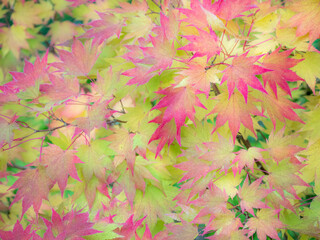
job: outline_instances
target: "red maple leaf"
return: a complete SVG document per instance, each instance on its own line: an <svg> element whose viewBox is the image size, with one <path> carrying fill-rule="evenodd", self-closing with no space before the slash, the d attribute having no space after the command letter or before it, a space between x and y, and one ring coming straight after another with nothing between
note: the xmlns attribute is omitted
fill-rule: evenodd
<svg viewBox="0 0 320 240"><path fill-rule="evenodd" d="M296 81L305 81L296 74L296 73L289 69L293 67L301 61L296 59L288 58L291 53L292 53L293 49L279 53L280 47L270 54L266 55L263 60L263 66L268 69L273 70L262 75L262 78L266 87L267 82L277 98L277 85L287 93L291 96L291 91L287 81L293 82Z"/></svg>
<svg viewBox="0 0 320 240"><path fill-rule="evenodd" d="M157 105L152 108L152 110L157 109L161 109L166 108L160 115L151 121L156 123L161 124L156 131L152 136L149 143L155 140L160 138L161 140L157 148L157 156L163 147L166 142L169 146L173 141L175 137L180 145L180 136L181 128L184 124L187 117L194 122L195 106L201 107L205 108L201 103L194 91L191 87L177 87L171 86L167 88L159 91L156 93L167 95L161 99ZM174 118L175 126L172 121Z"/></svg>
<svg viewBox="0 0 320 240"><path fill-rule="evenodd" d="M173 142L176 139L179 143L180 141L180 135L177 135L177 128L175 123L173 119L169 122L165 123L162 123L161 122L161 120L159 121L156 120L160 118L158 117L149 122L161 123L160 125L158 127L151 137L148 143L149 144L153 141L160 139L159 143L157 145L156 154L156 158L166 143L169 147ZM162 116L164 115L162 114L161 114Z"/></svg>
<svg viewBox="0 0 320 240"><path fill-rule="evenodd" d="M207 109L201 103L196 95L194 90L188 86L184 87L179 87L171 86L157 92L159 94L167 95L161 99L157 105L152 108L152 110L166 108L163 114L162 123L167 123L174 119L177 127L177 135L180 135L180 129L184 124L187 117L194 122L195 106L201 107Z"/></svg>
<svg viewBox="0 0 320 240"><path fill-rule="evenodd" d="M264 73L270 70L254 64L259 59L263 56L257 56L247 57L248 52L247 52L239 56L234 57L230 66L225 69L221 82L221 84L227 81L227 85L229 94L229 99L234 91L236 86L243 96L247 104L248 92L248 85L255 89L256 89L266 94L266 92L256 75Z"/></svg>

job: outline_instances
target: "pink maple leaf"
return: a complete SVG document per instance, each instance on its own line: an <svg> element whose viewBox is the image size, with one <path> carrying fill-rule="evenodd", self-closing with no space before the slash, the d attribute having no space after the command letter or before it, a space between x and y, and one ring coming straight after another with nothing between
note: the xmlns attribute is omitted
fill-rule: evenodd
<svg viewBox="0 0 320 240"><path fill-rule="evenodd" d="M70 52L63 50L58 50L59 55L62 62L57 62L50 64L60 70L58 71L66 72L70 75L79 76L87 76L95 63L100 53L98 49L99 45L96 43L90 43L90 41L86 41L84 46L80 40L74 38L73 44Z"/></svg>
<svg viewBox="0 0 320 240"><path fill-rule="evenodd" d="M220 101L209 114L218 113L216 121L216 125L213 131L222 126L228 121L231 132L233 137L233 141L235 142L236 137L239 131L241 123L253 133L256 135L253 126L253 122L250 114L254 115L263 116L263 115L257 108L257 107L252 103L258 101L250 96L249 97L249 101L246 103L242 97L239 92L235 92L228 97L228 93L224 92L216 97L214 97Z"/></svg>
<svg viewBox="0 0 320 240"><path fill-rule="evenodd" d="M9 189L18 189L16 196L11 204L13 204L21 199L22 199L22 213L21 218L28 208L29 209L32 205L37 216L43 199L47 199L50 189L53 187L54 183L47 175L44 167L40 166L35 169L27 169L14 175L18 177L18 179Z"/></svg>
<svg viewBox="0 0 320 240"><path fill-rule="evenodd" d="M191 0L190 7L192 9L188 9L182 8L178 10L186 16L188 16L185 18L181 20L187 22L191 25L199 29L204 29L208 26L207 17L204 11L203 7L200 2L201 1L195 0Z"/></svg>
<svg viewBox="0 0 320 240"><path fill-rule="evenodd" d="M27 240L31 239L35 240L39 240L42 238L36 234L32 231L31 230L32 225L28 225L25 230L19 221L17 221L14 226L13 230L11 231L4 231L0 230L0 236L2 240L12 240L16 239L23 240Z"/></svg>
<svg viewBox="0 0 320 240"><path fill-rule="evenodd" d="M206 109L206 108L200 101L192 88L187 86L185 87L179 87L171 86L157 92L159 94L167 95L161 99L157 105L152 108L152 110L157 109L166 108L163 115L162 122L167 124L171 119L175 119L175 121L177 128L177 135L180 135L180 128L184 125L186 117L187 117L194 122L195 108L193 107L197 106Z"/></svg>
<svg viewBox="0 0 320 240"><path fill-rule="evenodd" d="M150 68L148 67L141 66L139 65L132 69L129 69L121 74L129 77L133 77L127 83L127 85L130 85L137 84L137 86L145 84L154 76L157 74L155 73L150 73Z"/></svg>
<svg viewBox="0 0 320 240"><path fill-rule="evenodd" d="M98 12L96 13L99 15L100 19L93 21L88 24L88 25L92 27L84 33L81 37L83 37L91 39L93 38L93 43L97 43L100 44L102 43L112 36L115 35L119 38L123 24L123 22L117 18L114 14L107 12L106 13Z"/></svg>
<svg viewBox="0 0 320 240"><path fill-rule="evenodd" d="M50 78L51 84L44 84L40 85L40 91L44 94L41 96L46 96L53 100L58 102L78 95L79 93L79 86L80 88L79 82L77 78L65 78L50 74Z"/></svg>
<svg viewBox="0 0 320 240"><path fill-rule="evenodd" d="M241 13L257 7L257 6L253 4L254 0L219 0L215 2L213 5L211 0L204 0L203 6L214 14L227 21L231 20L237 17L244 16Z"/></svg>
<svg viewBox="0 0 320 240"><path fill-rule="evenodd" d="M184 36L184 37L191 42L187 45L183 47L179 48L179 50L191 51L195 52L191 59L190 60L196 57L198 57L207 56L207 60L208 60L213 56L220 53L220 49L217 35L215 34L213 30L210 29L210 33L207 32L200 29L198 29L199 35L200 36L193 36L195 35L188 36Z"/></svg>
<svg viewBox="0 0 320 240"><path fill-rule="evenodd" d="M9 82L2 86L2 87L6 87L12 89L16 89L19 91L23 91L30 87L34 86L36 83L36 81L41 81L39 82L44 83L49 82L49 76L47 62L48 54L48 50L41 60L37 57L34 64L30 63L29 61L25 61L24 72L10 72L13 78L13 81Z"/></svg>
<svg viewBox="0 0 320 240"><path fill-rule="evenodd" d="M287 93L291 96L291 91L287 81L291 82L298 81L305 81L296 74L296 73L289 69L293 67L300 62L304 60L300 59L300 60L296 59L288 58L294 49L286 51L279 53L280 47L270 54L266 55L263 60L263 67L272 70L271 72L267 72L262 75L262 78L266 87L267 82L277 98L277 85Z"/></svg>
<svg viewBox="0 0 320 240"><path fill-rule="evenodd" d="M81 237L84 236L91 235L102 232L92 228L94 224L89 221L89 212L82 213L73 209L62 217L53 209L52 210L51 222L44 218L42 218L46 225L47 229L44 235L44 239L48 240L61 239L75 239L79 240L86 239Z"/></svg>
<svg viewBox="0 0 320 240"><path fill-rule="evenodd" d="M263 177L260 178L255 181L249 185L248 182L248 174L242 186L243 187L239 187L238 194L241 200L240 202L240 206L243 212L247 211L254 216L255 216L253 209L254 208L268 208L268 207L264 202L260 201L265 198L269 193L273 191L274 190L259 188L259 187L262 181Z"/></svg>
<svg viewBox="0 0 320 240"><path fill-rule="evenodd" d="M165 70L171 66L172 65L172 61L175 56L175 51L173 43L163 37L154 37L150 36L150 40L153 46L154 47L141 47L142 50L145 57L145 58L140 61L141 63L148 64L152 64L152 66L149 71L150 72L157 70L161 70L161 73L164 69Z"/></svg>
<svg viewBox="0 0 320 240"><path fill-rule="evenodd" d="M62 195L67 185L68 175L77 180L80 181L76 170L75 163L83 163L74 155L74 151L70 150L66 151L63 150L59 147L55 145L49 145L49 147L43 148L42 152L43 154L42 159L47 166L46 171L48 175L54 182L58 182L58 185L61 191Z"/></svg>
<svg viewBox="0 0 320 240"><path fill-rule="evenodd" d="M221 84L227 81L227 85L229 94L229 99L234 91L236 86L243 96L247 104L248 92L248 85L255 89L256 89L266 94L266 92L256 75L264 73L270 70L254 64L257 60L263 56L257 56L247 57L248 52L247 52L239 56L234 57L230 66L225 69L221 82Z"/></svg>

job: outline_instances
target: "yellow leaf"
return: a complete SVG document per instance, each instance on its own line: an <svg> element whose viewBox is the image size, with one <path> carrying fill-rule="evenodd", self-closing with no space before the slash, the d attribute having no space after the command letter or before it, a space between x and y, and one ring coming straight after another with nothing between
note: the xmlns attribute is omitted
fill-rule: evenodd
<svg viewBox="0 0 320 240"><path fill-rule="evenodd" d="M319 69L320 63L320 54L316 52L307 52L301 57L305 59L294 67L290 69L294 71L301 77L305 80L315 94L315 90L316 78L320 78L320 67Z"/></svg>
<svg viewBox="0 0 320 240"><path fill-rule="evenodd" d="M4 55L9 51L11 50L15 57L19 58L20 53L19 53L21 48L27 49L29 48L28 44L26 40L27 38L27 34L24 27L16 25L13 25L9 28L2 28L0 32L0 42L2 45L2 51Z"/></svg>
<svg viewBox="0 0 320 240"><path fill-rule="evenodd" d="M35 24L41 24L42 22L41 17L38 15L41 13L41 9L39 4L34 4L33 0L28 2L23 3L21 2L17 2L14 7L14 11L11 17L12 17L13 22L18 25L24 26L28 28L32 28Z"/></svg>

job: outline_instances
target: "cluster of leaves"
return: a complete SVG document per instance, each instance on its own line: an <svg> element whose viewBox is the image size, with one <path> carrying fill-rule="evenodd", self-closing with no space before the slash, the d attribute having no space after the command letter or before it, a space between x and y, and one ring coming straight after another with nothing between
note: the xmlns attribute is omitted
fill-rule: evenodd
<svg viewBox="0 0 320 240"><path fill-rule="evenodd" d="M181 239L320 239L320 166L318 157L320 153L320 110L317 78L320 78L320 0L216 0L137 0L133 1L87 0L15 1L3 0L0 12L1 75L0 98L0 161L0 238L5 239L164 239L168 240ZM29 58L20 69L23 56Z"/></svg>

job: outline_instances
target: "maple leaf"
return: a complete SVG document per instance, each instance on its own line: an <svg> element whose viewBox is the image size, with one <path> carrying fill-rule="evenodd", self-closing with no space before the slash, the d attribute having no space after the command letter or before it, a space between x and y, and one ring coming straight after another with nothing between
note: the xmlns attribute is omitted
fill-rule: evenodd
<svg viewBox="0 0 320 240"><path fill-rule="evenodd" d="M28 28L32 28L35 24L41 24L42 22L41 17L39 16L42 10L40 5L29 1L25 3L17 2L14 6L14 12L13 12L11 17L15 25L24 26Z"/></svg>
<svg viewBox="0 0 320 240"><path fill-rule="evenodd" d="M136 230L140 227L141 227L142 223L146 217L144 217L141 219L137 221L134 221L133 219L134 215L131 215L126 221L126 222L122 224L122 226L120 230L116 230L115 232L123 237L119 238L117 238L117 240L119 239L120 240L124 238L126 239L130 239L136 234Z"/></svg>
<svg viewBox="0 0 320 240"><path fill-rule="evenodd" d="M180 87L189 85L193 87L196 91L197 94L197 92L201 93L205 93L208 98L211 87L210 83L220 83L220 81L217 75L219 72L219 70L212 68L206 69L207 65L205 60L200 60L200 58L196 58L197 61L192 62L188 64L188 68L181 71L179 73L181 80L176 87Z"/></svg>
<svg viewBox="0 0 320 240"><path fill-rule="evenodd" d="M161 70L161 72L168 68L172 65L172 61L175 56L176 52L172 41L172 44L170 41L163 37L154 37L150 36L150 40L153 46L154 47L141 47L142 50L145 57L145 58L140 61L141 63L148 64L152 64L152 66L149 71L150 72L157 70Z"/></svg>
<svg viewBox="0 0 320 240"><path fill-rule="evenodd" d="M255 89L256 89L266 94L266 92L256 75L265 73L270 70L263 67L253 64L259 59L263 56L255 56L247 57L248 52L247 52L239 56L233 57L232 64L223 71L224 73L221 82L221 84L227 81L227 85L229 94L229 98L230 98L236 86L244 98L247 104L248 92L248 85Z"/></svg>
<svg viewBox="0 0 320 240"><path fill-rule="evenodd" d="M8 143L10 145L14 138L14 135L13 130L18 129L19 129L19 125L16 122L17 116L12 117L9 122L2 117L0 117L0 128L2 129L0 132L0 147L2 148L4 144Z"/></svg>
<svg viewBox="0 0 320 240"><path fill-rule="evenodd" d="M91 235L102 232L92 228L94 224L89 221L89 212L81 213L82 209L78 211L73 209L62 217L52 208L52 214L51 221L46 220L48 219L42 218L47 228L47 229L44 235L44 239L48 240L61 239L85 239L81 237L83 236Z"/></svg>
<svg viewBox="0 0 320 240"><path fill-rule="evenodd" d="M241 123L253 133L256 135L253 126L252 117L251 119L250 114L261 116L263 116L263 114L259 112L253 102L258 101L258 100L250 96L249 96L249 101L246 103L245 101L238 92L234 92L228 97L228 92L224 92L214 98L219 101L217 105L214 108L208 115L215 113L219 113L216 120L216 125L213 132L218 128L224 125L228 120L229 124L229 127L231 131L233 138L233 142L235 142L236 137L239 131Z"/></svg>
<svg viewBox="0 0 320 240"><path fill-rule="evenodd" d="M109 161L108 154L111 155L112 151L108 148L108 142L104 140L98 139L97 140L91 141L89 146L84 144L79 147L76 154L84 163L79 166L82 172L85 182L89 182L92 178L94 174L100 181L105 182L105 174L106 168L112 168Z"/></svg>
<svg viewBox="0 0 320 240"><path fill-rule="evenodd" d="M114 74L112 69L110 66L110 68L102 77L101 75L98 71L97 76L97 81L96 81L92 83L91 84L93 92L97 92L99 94L103 96L102 100L106 99L110 99L110 96L113 96L113 94L117 88L117 84L119 80L119 74Z"/></svg>
<svg viewBox="0 0 320 240"><path fill-rule="evenodd" d="M177 135L177 128L175 123L173 119L171 121L166 123L156 122L157 123L161 123L151 137L148 143L149 144L153 141L160 139L159 143L157 145L156 154L156 158L166 143L169 147L173 142L176 139L179 143L180 139L180 137L181 136ZM151 122L155 122L155 118L153 121L149 121Z"/></svg>
<svg viewBox="0 0 320 240"><path fill-rule="evenodd" d="M268 170L271 173L264 180L268 181L271 187L275 188L278 193L285 199L284 191L285 191L292 194L296 199L300 199L297 194L296 191L293 186L295 185L306 186L306 187L310 186L297 175L295 174L305 165L299 164L301 165L297 165L289 164L289 160L283 160L277 164L272 164Z"/></svg>
<svg viewBox="0 0 320 240"><path fill-rule="evenodd" d="M14 226L13 230L11 231L6 231L0 230L0 236L2 240L14 240L12 239L27 240L31 239L35 240L39 240L41 239L40 236L39 236L32 231L31 230L32 225L28 225L25 230L19 221L17 221Z"/></svg>
<svg viewBox="0 0 320 240"><path fill-rule="evenodd" d="M178 49L179 50L191 51L195 52L191 59L190 60L197 57L207 56L207 61L213 56L220 53L220 48L218 38L217 36L211 28L209 33L200 29L198 29L199 35L200 36L193 36L195 35L189 36L182 36L191 42L185 46Z"/></svg>
<svg viewBox="0 0 320 240"><path fill-rule="evenodd" d="M264 203L261 200L266 197L269 193L273 191L273 190L264 189L259 187L263 179L263 177L260 178L255 181L249 185L248 182L248 174L247 176L242 186L243 187L239 187L238 194L241 200L240 205L241 208L243 212L247 211L254 216L255 216L253 209L254 208L268 208L268 206Z"/></svg>
<svg viewBox="0 0 320 240"><path fill-rule="evenodd" d="M187 117L194 122L194 117L195 111L194 106L202 107L205 108L195 94L193 89L189 87L177 87L171 86L167 88L159 91L156 93L167 95L161 99L157 105L152 108L152 110L157 109L161 109L166 108L162 113L150 122L161 124L150 138L149 143L157 139L161 139L159 144L157 148L156 157L167 142L169 146L173 141L175 137L180 145L180 137L181 127L184 125L186 117ZM172 121L174 118L174 122Z"/></svg>
<svg viewBox="0 0 320 240"><path fill-rule="evenodd" d="M207 19L206 15L200 1L196 0L191 0L190 7L191 9L180 8L179 11L185 15L187 17L181 20L189 23L191 23L191 25L199 29L204 29L208 26Z"/></svg>
<svg viewBox="0 0 320 240"><path fill-rule="evenodd" d="M274 217L275 215L274 211L270 209L261 209L261 210L257 212L257 217L250 218L246 224L246 226L250 228L249 236L252 236L256 231L259 240L265 240L267 239L267 235L272 238L277 240L281 240L278 236L277 229L285 227L284 226L284 225L281 221Z"/></svg>
<svg viewBox="0 0 320 240"><path fill-rule="evenodd" d="M130 170L131 170L132 176L134 172L134 168L136 157L135 150L133 147L133 139L134 135L133 133L129 133L126 129L120 129L116 131L111 135L103 139L111 142L109 146L112 149L117 153L117 156L115 160L119 163L120 163L125 159Z"/></svg>
<svg viewBox="0 0 320 240"><path fill-rule="evenodd" d="M145 193L142 193L142 191L137 191L134 201L134 206L133 210L136 218L140 216L147 216L145 220L146 224L147 224L152 228L155 226L159 219L163 220L168 219L166 215L170 213L174 206L172 199L174 194L176 194L176 191L172 192L163 193L160 189L152 185L148 185L146 188ZM170 191L173 191L171 188ZM173 187L175 191L176 189Z"/></svg>
<svg viewBox="0 0 320 240"><path fill-rule="evenodd" d="M219 0L215 2L213 5L211 0L204 0L204 2L203 6L221 18L228 21L234 19L234 18L242 16L241 13L257 7L257 6L253 4L254 0Z"/></svg>
<svg viewBox="0 0 320 240"><path fill-rule="evenodd" d="M128 13L133 12L135 13L140 11L144 13L146 13L147 12L149 8L147 2L143 0L141 1L132 1L131 3L127 2L119 2L120 9L113 9L115 12L120 13Z"/></svg>
<svg viewBox="0 0 320 240"><path fill-rule="evenodd" d="M190 239L195 239L198 235L197 225L196 227L195 224L181 220L181 225L174 224L174 223L166 225L166 227L171 235L168 236L163 239L165 240L171 240Z"/></svg>
<svg viewBox="0 0 320 240"><path fill-rule="evenodd" d="M210 183L207 190L205 191L203 195L195 200L191 201L190 203L194 205L202 208L194 219L193 221L196 222L198 218L200 218L209 214L213 218L218 214L227 210L226 205L226 204L228 200L228 196L225 191L223 191L218 187L214 184Z"/></svg>
<svg viewBox="0 0 320 240"><path fill-rule="evenodd" d="M128 172L132 170L129 170L125 165L123 168L120 174L120 177L116 180L119 184L119 191L120 193L123 189L124 191L126 196L131 206L132 209L133 207L133 203L136 192L137 189L141 190L144 194L146 187L146 183L145 179L154 180L151 182L153 182L155 186L160 187L160 184L157 184L158 180L155 178L153 176L147 167L148 164L146 160L140 157L137 157L137 162L134 167L134 174ZM113 185L113 191L117 186L118 185ZM118 191L118 189L115 190Z"/></svg>
<svg viewBox="0 0 320 240"><path fill-rule="evenodd" d="M5 52L12 51L13 54L18 60L20 56L20 52L21 48L25 49L29 49L29 44L28 46L27 38L30 38L29 35L24 27L19 25L13 25L9 28L4 27L0 28L0 42L2 45L2 51Z"/></svg>
<svg viewBox="0 0 320 240"><path fill-rule="evenodd" d="M30 61L25 61L24 70L24 72L10 72L13 78L13 81L9 82L3 86L16 89L18 90L25 91L29 88L33 87L38 84L41 83L48 83L49 81L49 76L47 62L48 54L48 50L41 60L40 59L38 55L33 65Z"/></svg>
<svg viewBox="0 0 320 240"><path fill-rule="evenodd" d="M89 105L86 117L80 117L76 119L73 123L77 128L74 134L78 134L78 132L83 130L89 137L91 131L95 128L106 127L106 119L110 117L110 116L117 111L108 109L107 106L110 101L112 101L112 99L111 99L100 102L96 101L93 105Z"/></svg>
<svg viewBox="0 0 320 240"><path fill-rule="evenodd" d="M277 85L287 93L291 96L291 91L287 81L293 82L296 81L305 81L296 74L296 73L288 69L293 67L297 64L303 60L288 58L291 53L292 53L293 49L279 53L280 47L273 52L265 56L263 60L263 66L268 69L272 70L272 71L264 73L262 77L265 86L268 83L270 87L277 97Z"/></svg>
<svg viewBox="0 0 320 240"><path fill-rule="evenodd" d="M48 33L51 37L51 43L54 44L59 44L64 43L68 40L71 40L73 37L74 36L78 34L77 27L77 25L69 21L58 22L54 21L51 25L50 23L50 30Z"/></svg>
<svg viewBox="0 0 320 240"><path fill-rule="evenodd" d="M179 30L180 23L179 20L179 16L177 12L173 10L171 11L169 11L168 16L164 15L161 11L160 16L160 22L161 26L154 29L155 32L160 31L159 34L164 36L169 40L175 40L178 34Z"/></svg>
<svg viewBox="0 0 320 240"><path fill-rule="evenodd" d="M17 181L9 188L12 189L18 189L17 193L14 199L11 204L13 204L22 199L22 212L21 219L25 213L32 205L37 216L43 199L47 199L50 190L54 184L52 180L47 176L45 168L41 166L37 167L39 168L33 169L27 169L19 173L15 174L15 176L19 177Z"/></svg>
<svg viewBox="0 0 320 240"><path fill-rule="evenodd" d="M312 44L320 35L320 1L318 0L298 0L300 1L295 1L289 8L294 11L297 12L289 21L289 26L298 28L297 29L296 34L298 37L303 36L307 34L309 34L309 50L312 45Z"/></svg>
<svg viewBox="0 0 320 240"><path fill-rule="evenodd" d="M303 56L303 61L298 63L295 67L292 68L297 74L298 75L304 79L315 95L315 87L317 79L318 78L320 78L320 70L318 67L320 63L320 54L317 52L306 52Z"/></svg>
<svg viewBox="0 0 320 240"><path fill-rule="evenodd" d="M69 98L77 96L79 93L79 87L80 87L78 79L74 78L64 78L51 74L50 73L49 79L50 77L51 84L44 84L40 85L40 91L44 94L41 96L46 96L53 100L57 102L68 99Z"/></svg>
<svg viewBox="0 0 320 240"><path fill-rule="evenodd" d="M279 92L277 98L275 94L267 85L266 91L267 89L267 94L263 93L264 94L259 94L259 97L258 97L261 102L262 108L262 113L266 110L275 128L277 119L281 121L281 122L285 122L286 118L293 121L297 121L303 123L304 123L301 119L293 110L294 109L303 109L305 108L296 103L289 100L284 96L286 95L283 91Z"/></svg>
<svg viewBox="0 0 320 240"><path fill-rule="evenodd" d="M54 67L58 68L59 71L66 72L71 75L78 76L87 76L95 63L100 53L98 49L99 44L92 42L86 41L84 46L80 40L74 38L73 44L70 52L63 50L57 50L59 54L60 58L62 62L57 62L50 64Z"/></svg>
<svg viewBox="0 0 320 240"><path fill-rule="evenodd" d="M95 3L97 1L95 0L67 0L68 2L72 2L72 6L71 4L72 7L76 7L83 4Z"/></svg>
<svg viewBox="0 0 320 240"><path fill-rule="evenodd" d="M205 145L207 152L201 156L199 158L204 159L212 162L211 167L214 169L221 169L221 173L223 171L227 172L229 168L234 157L233 148L234 150L234 144L231 139L229 141L220 135L218 134L219 141L218 143L214 142L210 142L202 143Z"/></svg>
<svg viewBox="0 0 320 240"><path fill-rule="evenodd" d="M138 84L137 85L137 86L145 84L150 81L151 78L157 74L155 73L150 73L149 69L151 68L139 65L132 69L127 70L121 74L130 77L134 77L128 81L127 84L128 85Z"/></svg>
<svg viewBox="0 0 320 240"><path fill-rule="evenodd" d="M139 240L161 240L166 238L164 237L168 235L166 230L164 231L162 231L158 233L153 237L152 238L152 234L147 224L146 223L146 228L144 234L142 238L139 238L136 234L136 239Z"/></svg>
<svg viewBox="0 0 320 240"><path fill-rule="evenodd" d="M112 36L117 34L118 38L119 38L123 24L123 22L117 18L114 14L107 12L105 13L99 12L96 13L99 15L100 19L98 20L93 21L88 24L88 25L92 27L84 33L81 37L85 37L91 39L93 39L93 43L96 43L101 44Z"/></svg>
<svg viewBox="0 0 320 240"><path fill-rule="evenodd" d="M276 133L273 130L269 136L267 141L268 149L267 149L271 156L277 163L289 157L291 161L295 161L300 162L296 159L295 155L299 152L305 149L303 148L295 145L289 144L293 141L294 137L292 135L286 136L284 136L284 132L285 128L282 128L281 130Z"/></svg>
<svg viewBox="0 0 320 240"><path fill-rule="evenodd" d="M75 163L83 163L74 155L74 151L69 150L65 151L59 147L55 145L49 145L49 147L43 148L42 151L43 156L42 157L43 162L47 165L46 172L49 177L55 182L57 182L63 196L63 194L67 184L68 176L69 175L76 180L80 181L76 170Z"/></svg>
<svg viewBox="0 0 320 240"><path fill-rule="evenodd" d="M207 109L201 103L195 93L193 89L187 86L185 87L178 87L172 86L156 92L159 94L167 95L161 99L156 106L155 106L150 110L166 108L161 119L163 124L169 123L174 118L177 128L177 135L180 136L180 128L184 125L186 117L187 117L194 122L195 109L194 106L203 107L201 108Z"/></svg>
<svg viewBox="0 0 320 240"><path fill-rule="evenodd" d="M238 171L240 175L240 173L244 166L247 166L253 173L254 171L254 166L255 160L264 161L262 158L261 151L263 151L264 150L259 148L253 147L248 148L250 149L241 149L240 151L236 152L237 155L233 161L233 164L237 162L238 164L238 166L237 167L233 167L233 170L234 176L237 172Z"/></svg>
<svg viewBox="0 0 320 240"><path fill-rule="evenodd" d="M233 212L229 210L225 210L225 211L219 213L212 217L211 218L206 226L204 230L204 234L211 230L216 231L217 231L215 235L219 240L220 238L219 237L220 235L224 236L228 236L233 235L231 234L239 229L239 227L243 227L243 226L240 219L236 217L235 216L235 212Z"/></svg>
<svg viewBox="0 0 320 240"><path fill-rule="evenodd" d="M195 182L212 170L209 163L206 161L205 161L198 159L191 159L193 160L186 161L178 164L173 167L180 169L184 171L188 171L184 175L180 180L179 183L183 182L192 178L193 178L193 182Z"/></svg>

